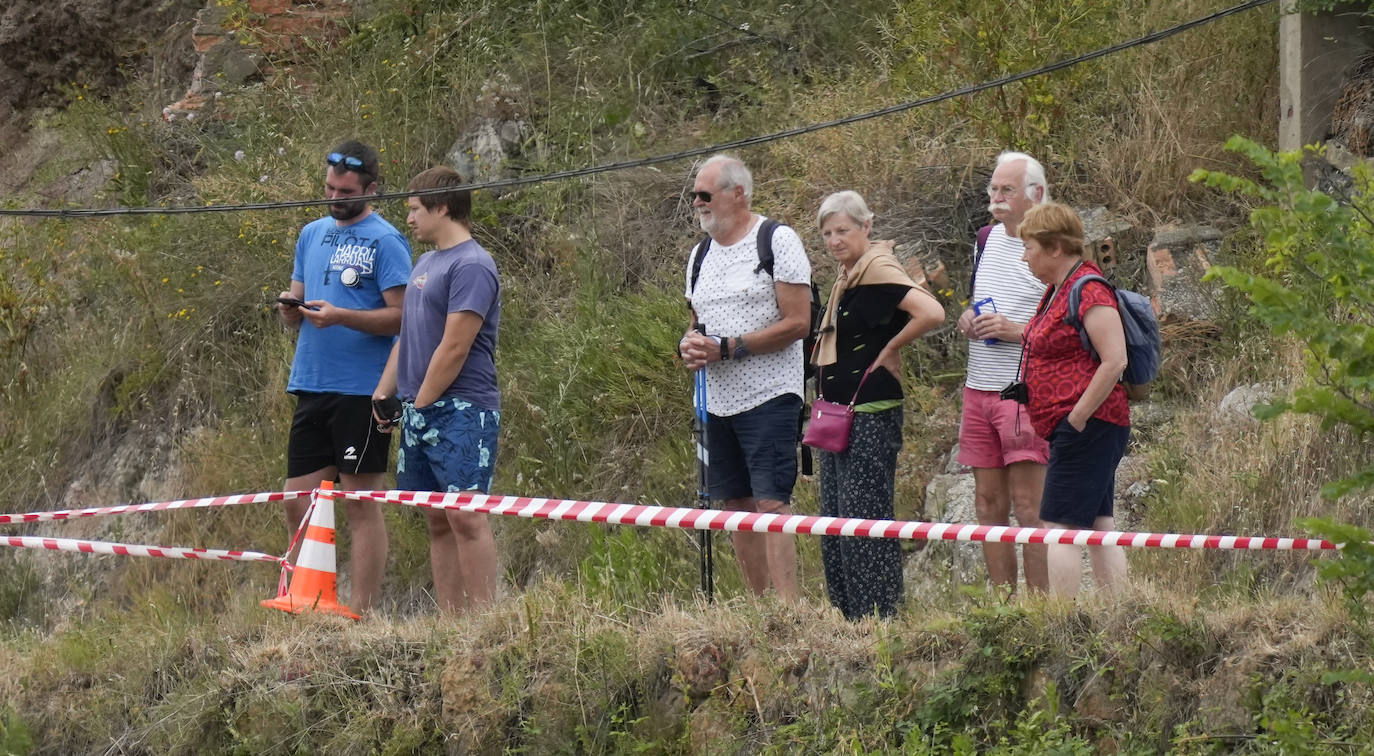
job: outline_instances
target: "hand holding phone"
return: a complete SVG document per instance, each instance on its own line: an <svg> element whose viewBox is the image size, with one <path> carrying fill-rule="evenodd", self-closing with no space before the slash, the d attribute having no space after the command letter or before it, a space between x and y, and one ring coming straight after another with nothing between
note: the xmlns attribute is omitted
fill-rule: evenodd
<svg viewBox="0 0 1374 756"><path fill-rule="evenodd" d="M378 422L378 430L385 433L390 431L400 420L403 413L402 401L394 396L379 398L374 397L372 401L373 413Z"/></svg>
<svg viewBox="0 0 1374 756"><path fill-rule="evenodd" d="M318 310L318 307L309 305L303 300L295 297L285 296L281 296L277 298L278 303L293 307L301 307L312 310Z"/></svg>

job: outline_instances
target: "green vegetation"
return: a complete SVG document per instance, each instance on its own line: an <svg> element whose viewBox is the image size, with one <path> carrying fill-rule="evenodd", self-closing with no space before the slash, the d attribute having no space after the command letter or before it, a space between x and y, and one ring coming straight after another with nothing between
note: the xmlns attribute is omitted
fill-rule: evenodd
<svg viewBox="0 0 1374 756"><path fill-rule="evenodd" d="M1362 440L1374 433L1374 294L1369 287L1374 274L1374 205L1370 197L1371 171L1363 162L1352 171L1353 187L1340 189L1340 198L1305 186L1301 153L1275 154L1255 142L1234 137L1227 147L1250 158L1262 173L1259 181L1214 171L1197 171L1193 179L1247 195L1267 204L1252 211L1251 222L1264 239L1266 256L1262 273L1230 266L1217 266L1208 273L1249 297L1252 316L1279 335L1296 339L1304 346L1307 381L1294 390L1292 397L1261 407L1260 417L1273 417L1289 410L1321 417L1323 429L1346 425ZM1322 492L1333 498L1374 485L1373 461L1354 475L1327 485Z"/></svg>
<svg viewBox="0 0 1374 756"><path fill-rule="evenodd" d="M804 606L747 601L725 538L717 538L718 605L698 603L695 540L682 532L512 520L496 522L508 594L490 614L458 620L430 616L426 532L414 511L387 512L392 551L382 615L358 625L264 613L276 575L255 566L0 552L0 752L572 752L1243 753L1357 751L1372 740L1367 554L1359 548L1313 565L1297 554L1133 553L1134 592L1121 601L1060 606L966 587L915 595L896 621L848 625L825 610L815 541L801 542ZM229 91L194 121L163 121L157 82L133 76L118 92L70 86L67 106L35 115L33 130L55 141L11 207L45 203L44 188L90 169L104 178L76 204L180 205L300 199L319 195L323 152L352 135L381 147L387 188L444 159L456 137L480 117L517 116L528 124L505 171L532 174L699 146L902 102L1070 56L1216 9L1216 3L1070 0L941 3L546 0L371 0L334 44L308 40L269 59L262 81ZM293 343L269 307L287 280L296 232L318 209L0 223L0 460L7 512L278 488L291 403L283 393ZM878 236L893 236L961 276L982 211L984 171L998 149L1020 146L1047 159L1060 198L1108 205L1143 224L1201 213L1234 221L1258 200L1284 208L1255 214L1307 243L1367 256L1369 223L1351 216L1349 237L1337 235L1339 205L1218 194L1185 179L1194 167L1247 178L1251 163L1222 150L1219 134L1242 133L1269 140L1276 14L1272 7L1076 69L927 109L750 149L758 208L797 225L823 283L833 275L808 221L824 193L856 187L878 212ZM506 294L500 355L505 422L496 491L684 506L694 501L689 376L674 367L670 348L685 324L681 264L697 230L682 195L692 171L685 163L478 195L476 233L502 266ZM1215 429L1215 400L1239 382L1287 384L1309 364L1290 341L1268 337L1264 314L1232 292L1221 336L1172 368L1168 392L1183 408L1136 451L1150 467L1151 491L1130 517L1139 529L1288 534L1296 516L1374 523L1370 497L1358 488L1329 503L1311 492L1369 469L1369 446L1356 431L1291 414L1254 428ZM898 478L898 516L920 517L922 492L956 437L963 345L945 333L912 348L906 370L908 430ZM40 531L146 543L285 549L276 511L243 507L63 523ZM1297 276L1265 267L1269 225L1229 240L1230 269L1296 286ZM1341 279L1296 290L1314 308L1333 286L1354 296L1330 306L1356 324L1371 275L1366 258ZM260 18L245 0L216 0L245 39L258 38ZM814 512L813 485L799 483L797 509ZM383 203L381 213L398 223L402 205ZM1314 578L1338 581L1344 600Z"/></svg>

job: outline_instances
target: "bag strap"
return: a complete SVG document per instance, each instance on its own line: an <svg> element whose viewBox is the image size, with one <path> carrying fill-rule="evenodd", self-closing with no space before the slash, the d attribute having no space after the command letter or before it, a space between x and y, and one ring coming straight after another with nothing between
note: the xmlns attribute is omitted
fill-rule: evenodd
<svg viewBox="0 0 1374 756"><path fill-rule="evenodd" d="M878 366L876 359L864 372L851 400L848 404L850 411L854 407L862 387L868 378ZM821 366L818 366L817 373L817 393L819 398L824 399L823 392L823 378Z"/></svg>
<svg viewBox="0 0 1374 756"><path fill-rule="evenodd" d="M693 257L692 269L691 274L689 292L694 292L700 273L703 261L707 251L708 251L712 240L709 234L703 237L696 247Z"/></svg>
<svg viewBox="0 0 1374 756"><path fill-rule="evenodd" d="M756 245L759 262L754 273L767 272L772 278L774 268L773 235L778 227L785 225L774 219L765 217L760 225L757 236ZM712 240L708 233L699 242L693 256L691 277L689 290L694 292L700 273L704 258L710 246Z"/></svg>
<svg viewBox="0 0 1374 756"><path fill-rule="evenodd" d="M877 366L876 360L864 373L855 391L854 395L848 405L849 409L852 411L863 385L867 379L873 372Z"/></svg>
<svg viewBox="0 0 1374 756"><path fill-rule="evenodd" d="M974 295L974 286L978 269L990 235L993 225L989 224L982 227L978 230L975 247L976 250L968 288L968 297L971 302Z"/></svg>
<svg viewBox="0 0 1374 756"><path fill-rule="evenodd" d="M766 271L770 277L773 277L774 265L773 242L773 235L776 229L782 225L779 221L765 216L759 227L756 244L759 263L753 272L757 273Z"/></svg>
<svg viewBox="0 0 1374 756"><path fill-rule="evenodd" d="M1079 309L1081 305L1081 291L1085 284L1091 281L1097 281L1106 286L1115 296L1116 288L1102 276L1094 274L1089 274L1075 281L1069 292L1068 309L1065 320L1070 325L1078 332L1084 349L1097 358L1096 352L1092 347L1091 342L1079 316Z"/></svg>

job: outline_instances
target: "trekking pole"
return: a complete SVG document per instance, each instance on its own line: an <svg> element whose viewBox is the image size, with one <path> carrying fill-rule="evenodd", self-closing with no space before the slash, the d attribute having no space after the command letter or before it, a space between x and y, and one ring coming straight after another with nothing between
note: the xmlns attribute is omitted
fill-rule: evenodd
<svg viewBox="0 0 1374 756"><path fill-rule="evenodd" d="M707 442L707 400L705 367L695 371L694 407L695 411L694 430L697 446L698 472L698 500L701 509L710 509L710 497L708 485L709 465L709 456ZM713 535L711 529L705 529L698 532L700 559L701 589L705 594L709 604L713 602Z"/></svg>

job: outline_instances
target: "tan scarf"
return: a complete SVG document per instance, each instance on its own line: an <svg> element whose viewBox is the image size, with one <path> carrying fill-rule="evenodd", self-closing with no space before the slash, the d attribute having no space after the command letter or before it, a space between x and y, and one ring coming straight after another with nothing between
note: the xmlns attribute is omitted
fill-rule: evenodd
<svg viewBox="0 0 1374 756"><path fill-rule="evenodd" d="M920 289L894 255L895 242L890 240L872 241L869 248L854 264L852 271L847 272L842 264L827 304L814 354L810 356L813 364L830 365L837 363L837 333L834 327L839 300L845 290L864 285L898 284Z"/></svg>

